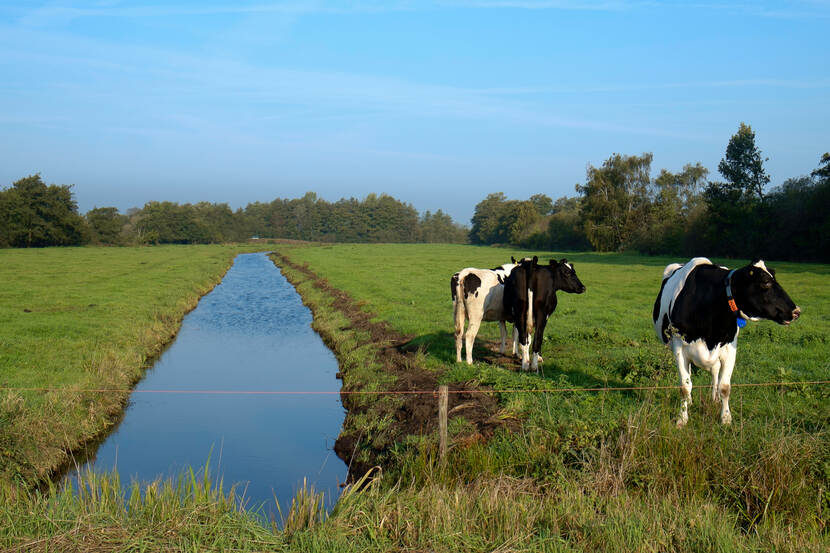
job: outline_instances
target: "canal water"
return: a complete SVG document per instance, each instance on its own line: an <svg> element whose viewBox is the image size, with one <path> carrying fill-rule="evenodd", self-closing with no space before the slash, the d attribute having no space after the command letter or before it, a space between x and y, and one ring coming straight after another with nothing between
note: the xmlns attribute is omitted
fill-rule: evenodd
<svg viewBox="0 0 830 553"><path fill-rule="evenodd" d="M201 299L196 309L186 316L178 336L136 387L121 423L87 462L98 472L116 470L124 483L177 476L189 467L199 470L210 460L211 479L218 474L223 478L226 491L233 482L244 492L248 508L264 507L265 514L276 512L275 497L284 512L304 478L318 490L326 493L330 505L338 498L339 484L345 481L347 468L332 450L345 417L339 397L338 365L334 356L311 327L312 316L293 287L264 253L239 255L221 283ZM289 395L158 393L154 390L336 392L331 394Z"/></svg>

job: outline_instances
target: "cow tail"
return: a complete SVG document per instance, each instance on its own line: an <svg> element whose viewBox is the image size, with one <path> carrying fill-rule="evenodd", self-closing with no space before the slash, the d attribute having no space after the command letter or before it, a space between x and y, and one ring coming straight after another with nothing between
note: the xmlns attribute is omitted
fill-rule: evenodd
<svg viewBox="0 0 830 553"><path fill-rule="evenodd" d="M451 282L454 312L454 320L457 326L459 319L461 322L463 328L463 323L466 318L466 299L463 290L463 283L464 279L461 273L457 273L453 275Z"/></svg>
<svg viewBox="0 0 830 553"><path fill-rule="evenodd" d="M532 290L529 287L527 296L528 300L526 327L526 333L528 337L528 343L532 334L534 321L533 320L533 307L534 299Z"/></svg>

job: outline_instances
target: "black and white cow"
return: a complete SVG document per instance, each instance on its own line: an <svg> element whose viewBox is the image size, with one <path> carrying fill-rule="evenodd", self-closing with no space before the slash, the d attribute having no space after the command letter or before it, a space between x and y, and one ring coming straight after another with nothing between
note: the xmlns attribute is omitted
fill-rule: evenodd
<svg viewBox="0 0 830 553"><path fill-rule="evenodd" d="M515 326L514 353L517 342L521 350L522 370L532 369L538 372L544 331L548 319L557 306L556 291L560 290L570 293L582 294L586 289L576 274L573 266L565 258L558 262L554 259L550 260L548 265L538 265L538 259L535 255L531 260L523 260L510 274L505 282L504 307L505 315ZM532 342L532 361L529 357Z"/></svg>
<svg viewBox="0 0 830 553"><path fill-rule="evenodd" d="M462 340L466 345L466 363L472 364L472 352L474 341L482 321L498 321L501 333L500 353L504 354L507 334L503 306L504 281L516 265L513 259L513 263L505 264L492 270L472 268L465 268L451 276L451 293L453 305L457 362L461 362ZM470 321L465 333L465 320Z"/></svg>
<svg viewBox="0 0 830 553"><path fill-rule="evenodd" d="M763 261L757 260L744 267L734 270L712 264L707 258L697 257L682 265L673 263L665 268L661 288L653 307L653 320L657 336L670 347L678 365L682 398L680 416L676 425L683 426L688 422L688 407L692 401L691 363L712 373L712 399L721 401L721 423L728 424L732 421L728 403L731 387L731 376L735 364L737 340L740 328L749 320L769 319L786 326L799 317L801 311L775 279L775 271L766 267Z"/></svg>

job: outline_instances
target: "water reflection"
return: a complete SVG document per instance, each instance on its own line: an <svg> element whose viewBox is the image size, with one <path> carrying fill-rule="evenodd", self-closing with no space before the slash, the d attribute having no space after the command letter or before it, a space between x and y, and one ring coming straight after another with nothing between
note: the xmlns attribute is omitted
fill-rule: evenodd
<svg viewBox="0 0 830 553"><path fill-rule="evenodd" d="M222 474L226 486L240 482L250 505L266 504L266 512L273 512L275 496L284 508L304 478L334 499L338 495L338 484L346 479L346 466L331 450L345 416L338 395L248 395L158 394L151 390L263 391L339 391L336 359L310 327L312 316L296 292L264 253L239 255L219 286L201 300L195 310L185 317L179 336L137 386L121 424L101 445L93 457L96 471L118 470L124 483L134 479L145 481L176 475L188 466L203 467L210 456L212 474Z"/></svg>

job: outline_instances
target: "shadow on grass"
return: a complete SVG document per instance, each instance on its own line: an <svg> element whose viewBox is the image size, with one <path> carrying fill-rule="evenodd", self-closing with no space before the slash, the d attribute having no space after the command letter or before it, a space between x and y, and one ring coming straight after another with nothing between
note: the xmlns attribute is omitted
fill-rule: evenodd
<svg viewBox="0 0 830 553"><path fill-rule="evenodd" d="M553 352L543 353L542 371L538 375L532 372L521 373L521 361L511 354L511 346L508 342L505 355L499 352L499 340L486 341L477 339L474 346L473 357L475 363L485 363L509 372L523 374L550 382L550 387L564 387L585 388L626 387L633 386L617 376L610 378L600 378L574 366L569 366L561 360L553 358ZM440 331L418 336L397 348L404 353L411 353L422 351L435 360L450 367L456 363L454 333L446 331ZM617 392L632 397L637 396L637 390Z"/></svg>

